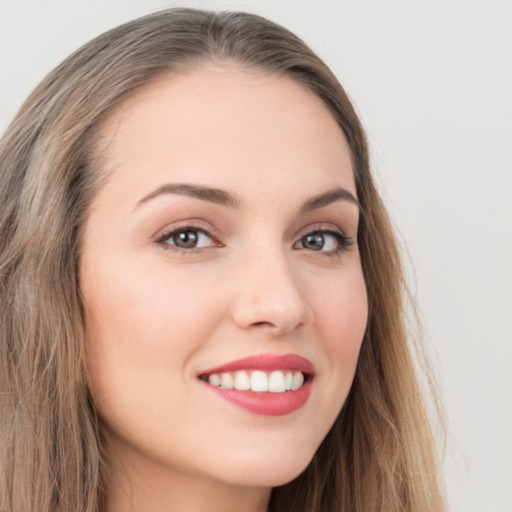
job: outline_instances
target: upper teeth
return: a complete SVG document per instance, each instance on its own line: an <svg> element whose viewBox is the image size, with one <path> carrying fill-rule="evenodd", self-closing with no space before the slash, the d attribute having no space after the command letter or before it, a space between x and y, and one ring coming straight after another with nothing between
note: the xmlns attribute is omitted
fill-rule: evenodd
<svg viewBox="0 0 512 512"><path fill-rule="evenodd" d="M300 371L282 370L273 371L268 373L260 370L255 370L249 371L241 370L233 373L228 372L217 374L212 374L208 376L208 382L214 386L219 386L226 389L249 390L260 392L268 392L280 393L291 390L294 391L301 387L304 382L304 376Z"/></svg>

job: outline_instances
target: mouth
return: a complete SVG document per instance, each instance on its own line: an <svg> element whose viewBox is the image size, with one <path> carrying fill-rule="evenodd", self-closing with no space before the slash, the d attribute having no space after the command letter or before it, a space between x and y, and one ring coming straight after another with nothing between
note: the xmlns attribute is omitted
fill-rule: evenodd
<svg viewBox="0 0 512 512"><path fill-rule="evenodd" d="M204 371L198 375L198 379L221 398L247 411L258 414L273 416L278 416L288 414L300 408L305 404L309 397L315 373L313 364L303 357L292 354L282 356L270 354L262 354L242 359Z"/></svg>
<svg viewBox="0 0 512 512"><path fill-rule="evenodd" d="M311 378L312 377L297 370L275 370L271 372L267 372L260 370L253 369L249 370L241 370L234 372L226 372L201 375L199 378L213 386L225 389L235 389L241 391L245 391L249 390L259 393L267 392L274 393L284 393L290 391L295 391L304 385Z"/></svg>

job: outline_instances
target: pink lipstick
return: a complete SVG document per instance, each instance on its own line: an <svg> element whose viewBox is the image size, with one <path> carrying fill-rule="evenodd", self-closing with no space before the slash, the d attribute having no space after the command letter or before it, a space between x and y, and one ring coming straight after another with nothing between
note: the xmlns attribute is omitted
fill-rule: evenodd
<svg viewBox="0 0 512 512"><path fill-rule="evenodd" d="M288 414L300 408L305 404L309 397L315 373L314 365L308 360L295 354L282 355L268 354L262 354L238 360L200 372L198 377L207 387L218 396L234 405L253 413L263 415L276 416Z"/></svg>

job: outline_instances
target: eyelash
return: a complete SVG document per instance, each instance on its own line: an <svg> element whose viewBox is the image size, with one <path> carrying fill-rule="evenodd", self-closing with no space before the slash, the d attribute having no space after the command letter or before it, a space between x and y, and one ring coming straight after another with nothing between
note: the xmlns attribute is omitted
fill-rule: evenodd
<svg viewBox="0 0 512 512"><path fill-rule="evenodd" d="M217 247L222 247L222 243L218 242L218 237L213 236L206 230L194 225L185 225L174 228L165 232L156 239L155 243L162 246L165 250L169 250L182 253L191 254ZM182 233L186 233L191 232L201 233L209 238L213 242L211 246L205 247L197 247L185 248L169 243L168 240Z"/></svg>
<svg viewBox="0 0 512 512"><path fill-rule="evenodd" d="M223 247L222 243L218 240L218 237L212 235L206 230L194 225L185 225L167 231L160 235L154 242L159 245L164 249L186 254L193 254L217 247ZM305 238L309 236L321 235L325 237L325 235L331 236L335 239L337 246L334 250L326 251L318 250L320 251L310 250L310 252L319 254L325 257L338 257L356 243L340 231L336 230L331 227L321 227L321 226L303 234L293 245L294 248L308 250L304 247L296 248L295 246L300 243L302 244ZM186 233L191 232L200 233L208 237L213 243L207 247L192 247L188 248L182 247L169 243L169 239L173 238L182 233Z"/></svg>
<svg viewBox="0 0 512 512"><path fill-rule="evenodd" d="M325 237L326 235L331 236L335 239L337 245L334 250L326 251L318 251L310 250L314 253L317 252L323 256L328 257L335 257L339 256L350 248L354 243L352 240L340 231L329 228L317 228L302 235L296 243L295 241L294 247L299 243L303 243L302 241L309 236L321 235ZM307 248L303 247L301 248L305 249Z"/></svg>

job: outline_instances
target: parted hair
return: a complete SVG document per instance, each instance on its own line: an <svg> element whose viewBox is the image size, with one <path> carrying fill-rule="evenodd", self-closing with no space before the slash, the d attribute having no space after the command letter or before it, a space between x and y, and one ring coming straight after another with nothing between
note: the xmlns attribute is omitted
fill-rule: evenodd
<svg viewBox="0 0 512 512"><path fill-rule="evenodd" d="M91 201L106 177L102 164L101 126L118 105L141 88L169 73L184 71L207 62L226 62L248 69L290 77L318 96L326 105L346 137L350 149L358 198L361 206L358 242L369 302L369 317L353 385L340 415L305 471L297 479L273 490L268 510L275 512L352 512L445 511L438 457L418 370L425 374L422 353L410 335L406 322L408 299L396 238L372 176L365 133L346 92L326 65L301 39L282 27L257 15L237 12L213 12L180 8L158 12L115 28L84 45L50 73L26 100L0 142L0 512L100 512L105 509L109 464L104 454L101 428L88 387L85 364L85 330L79 278L82 229Z"/></svg>

